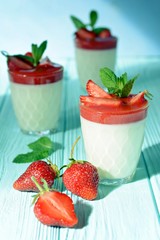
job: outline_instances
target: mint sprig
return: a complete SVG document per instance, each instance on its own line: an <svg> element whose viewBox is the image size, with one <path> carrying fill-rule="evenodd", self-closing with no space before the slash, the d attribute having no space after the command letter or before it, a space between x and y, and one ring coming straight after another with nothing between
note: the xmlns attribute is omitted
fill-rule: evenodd
<svg viewBox="0 0 160 240"><path fill-rule="evenodd" d="M36 44L32 44L31 46L32 56L23 55L23 54L10 55L5 51L1 51L2 54L6 57L11 57L9 56L16 57L23 60L28 62L31 63L32 66L35 67L39 64L45 50L46 50L47 44L47 40L43 41L39 46Z"/></svg>
<svg viewBox="0 0 160 240"><path fill-rule="evenodd" d="M32 152L24 153L25 154L20 154L14 158L13 162L16 163L27 163L32 162L49 157L54 151L55 149L54 143L47 137L42 137L36 141L29 144L28 143L28 147L32 150Z"/></svg>
<svg viewBox="0 0 160 240"><path fill-rule="evenodd" d="M104 27L95 27L96 24L98 19L98 15L97 11L93 10L91 12L90 10L89 17L89 21L88 23L84 23L83 21L76 17L72 15L73 16L70 16L71 19L77 30L81 29L82 28L86 28L84 29L90 30L94 32L96 33L94 34L99 34L101 32L106 29L109 30L108 28Z"/></svg>
<svg viewBox="0 0 160 240"><path fill-rule="evenodd" d="M37 44L32 44L32 49L33 61L33 65L36 66L39 64L40 60L41 59L44 52L47 46L47 41L45 41L41 43L39 47L38 46Z"/></svg>
<svg viewBox="0 0 160 240"><path fill-rule="evenodd" d="M113 71L106 67L100 69L100 77L104 86L107 88L109 93L117 95L117 96L122 98L127 97L130 93L133 87L135 81L138 77L138 75L129 80L128 79L127 73L122 74L120 77L117 77Z"/></svg>

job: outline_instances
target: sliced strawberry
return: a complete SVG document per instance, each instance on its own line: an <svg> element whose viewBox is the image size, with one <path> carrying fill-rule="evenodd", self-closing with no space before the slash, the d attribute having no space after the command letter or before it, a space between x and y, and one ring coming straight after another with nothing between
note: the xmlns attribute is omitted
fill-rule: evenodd
<svg viewBox="0 0 160 240"><path fill-rule="evenodd" d="M145 97L144 99L145 91L141 92L139 94L135 95L134 95L130 98L128 103L131 105L142 104L143 102L147 102L146 101Z"/></svg>
<svg viewBox="0 0 160 240"><path fill-rule="evenodd" d="M32 52L28 52L24 55L31 57L33 57L33 56Z"/></svg>
<svg viewBox="0 0 160 240"><path fill-rule="evenodd" d="M111 33L109 29L104 29L104 30L100 32L98 36L103 39L110 37L111 37Z"/></svg>
<svg viewBox="0 0 160 240"><path fill-rule="evenodd" d="M34 208L34 213L38 220L42 223L46 225L52 226L69 227L73 227L78 221L77 217L74 211L74 205L72 200L70 197L63 193L49 189L47 182L43 179L42 178L43 185L39 185L39 184L33 176L31 178L33 182L39 190L40 191L34 198L33 204L34 203L35 203Z"/></svg>
<svg viewBox="0 0 160 240"><path fill-rule="evenodd" d="M86 89L89 95L89 96L93 97L102 98L112 98L112 96L105 91L95 83L91 80L88 80L87 84L86 85Z"/></svg>
<svg viewBox="0 0 160 240"><path fill-rule="evenodd" d="M113 107L117 107L122 105L122 100L118 98L113 98L109 99L105 98L98 98L87 96L80 96L80 99L81 103L85 104L83 105L94 106L104 106Z"/></svg>
<svg viewBox="0 0 160 240"><path fill-rule="evenodd" d="M11 71L22 70L26 70L33 69L33 65L29 62L14 56L8 56L7 62L9 70Z"/></svg>
<svg viewBox="0 0 160 240"><path fill-rule="evenodd" d="M96 37L96 34L95 33L84 28L82 28L78 30L76 34L79 38L85 39L92 40Z"/></svg>

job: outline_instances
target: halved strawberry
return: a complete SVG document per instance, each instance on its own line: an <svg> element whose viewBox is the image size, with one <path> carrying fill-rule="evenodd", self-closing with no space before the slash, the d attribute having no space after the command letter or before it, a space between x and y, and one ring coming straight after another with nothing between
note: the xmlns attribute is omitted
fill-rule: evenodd
<svg viewBox="0 0 160 240"><path fill-rule="evenodd" d="M106 38L111 37L111 33L109 29L104 29L104 30L100 32L98 36L103 39Z"/></svg>
<svg viewBox="0 0 160 240"><path fill-rule="evenodd" d="M89 95L89 96L93 97L102 98L112 98L112 96L105 91L95 83L91 80L88 80L87 84L86 85L86 89Z"/></svg>
<svg viewBox="0 0 160 240"><path fill-rule="evenodd" d="M76 35L80 38L84 39L93 40L96 36L96 34L95 33L84 28L79 29L76 33Z"/></svg>
<svg viewBox="0 0 160 240"><path fill-rule="evenodd" d="M109 99L105 98L99 98L87 96L80 96L80 102L87 106L104 106L113 107L117 107L121 105L122 105L122 100L119 98L113 98Z"/></svg>
<svg viewBox="0 0 160 240"><path fill-rule="evenodd" d="M39 188L40 192L39 193L35 198L34 213L38 220L42 223L49 226L69 227L73 227L78 221L78 219L74 211L74 205L72 200L70 197L63 193L49 189L45 180L43 179L41 180L45 183L41 187L36 181L34 177L32 177L32 181L36 184L37 188Z"/></svg>
<svg viewBox="0 0 160 240"><path fill-rule="evenodd" d="M15 56L8 56L7 58L7 62L9 70L13 71L20 70L26 70L33 69L33 65L28 61L27 61Z"/></svg>
<svg viewBox="0 0 160 240"><path fill-rule="evenodd" d="M131 105L142 104L142 103L147 101L144 97L146 93L146 91L144 91L139 93L135 95L134 95L130 98L128 103Z"/></svg>

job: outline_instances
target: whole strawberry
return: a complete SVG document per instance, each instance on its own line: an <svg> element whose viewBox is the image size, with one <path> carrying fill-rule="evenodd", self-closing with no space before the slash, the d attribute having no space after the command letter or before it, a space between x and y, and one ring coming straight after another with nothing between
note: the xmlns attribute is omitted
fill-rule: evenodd
<svg viewBox="0 0 160 240"><path fill-rule="evenodd" d="M63 193L49 189L47 183L44 179L42 179L43 183L43 187L38 184L34 177L32 177L33 182L35 183L40 192L39 193L35 198L34 201L35 205L34 206L34 213L38 220L42 223L46 225L52 226L67 227L73 227L78 221L77 217L74 211L74 205L72 200L70 197Z"/></svg>
<svg viewBox="0 0 160 240"><path fill-rule="evenodd" d="M57 166L46 162L41 160L31 163L24 173L14 182L13 186L16 190L23 191L33 191L37 192L38 190L36 186L31 179L31 178L33 175L40 185L42 183L41 180L42 178L45 179L48 184L49 188L50 187L53 185L54 181L58 174Z"/></svg>
<svg viewBox="0 0 160 240"><path fill-rule="evenodd" d="M63 175L63 182L66 188L73 193L83 198L88 200L92 200L96 198L98 193L98 189L99 177L98 173L97 168L90 163L85 161L77 160L73 159L73 152L75 145L79 139L79 137L74 144L72 148L70 161L72 162L68 165L68 166Z"/></svg>

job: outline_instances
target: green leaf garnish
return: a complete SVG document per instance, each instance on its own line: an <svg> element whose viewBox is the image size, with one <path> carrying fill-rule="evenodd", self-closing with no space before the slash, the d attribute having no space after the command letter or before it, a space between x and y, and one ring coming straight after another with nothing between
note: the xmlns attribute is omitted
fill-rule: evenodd
<svg viewBox="0 0 160 240"><path fill-rule="evenodd" d="M33 65L36 66L38 65L43 54L47 46L47 41L45 41L41 43L39 47L38 46L37 44L32 44L32 52L33 58L34 62L33 60Z"/></svg>
<svg viewBox="0 0 160 240"><path fill-rule="evenodd" d="M71 16L71 20L72 20L75 26L78 30L82 28L86 28L86 26L81 20L74 16Z"/></svg>
<svg viewBox="0 0 160 240"><path fill-rule="evenodd" d="M49 138L44 136L45 137L42 137L36 141L32 143L28 144L28 147L34 151L38 151L41 152L42 150L47 152L49 153L51 152L52 153L53 148L54 150L54 144Z"/></svg>
<svg viewBox="0 0 160 240"><path fill-rule="evenodd" d="M98 16L97 12L94 10L93 9L90 13L90 25L93 29L95 24L97 22Z"/></svg>
<svg viewBox="0 0 160 240"><path fill-rule="evenodd" d="M16 157L14 158L13 162L16 163L27 163L32 162L49 157L54 151L55 149L54 143L47 137L42 137L36 141L29 144L28 143L28 147L32 150L34 151L23 154L20 154Z"/></svg>
<svg viewBox="0 0 160 240"><path fill-rule="evenodd" d="M27 61L34 67L35 67L39 64L43 54L46 49L47 45L47 40L45 41L43 41L40 45L39 47L37 44L32 44L31 49L32 47L32 56L22 55L23 54L10 55L5 51L1 51L1 52L4 56L8 58L9 57L16 57L25 61Z"/></svg>
<svg viewBox="0 0 160 240"><path fill-rule="evenodd" d="M117 96L122 98L127 97L130 93L133 87L134 83L138 76L137 74L133 79L128 80L127 73L122 74L120 77L117 77L113 71L106 67L101 69L100 70L100 77L104 86L107 88L109 93L117 95Z"/></svg>
<svg viewBox="0 0 160 240"><path fill-rule="evenodd" d="M104 27L95 27L96 24L98 19L98 15L97 11L93 10L91 10L89 14L89 22L85 24L86 23L84 23L78 18L72 15L71 17L70 15L70 17L76 28L78 30L82 28L86 28L85 29L93 31L94 33L98 35L101 32L106 29L110 30L108 28Z"/></svg>

